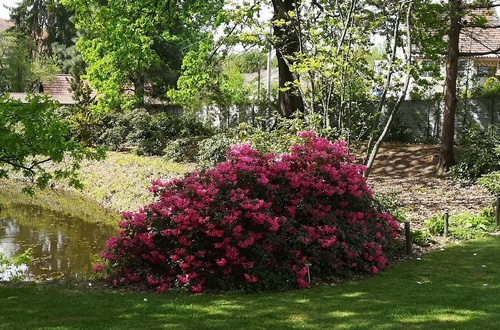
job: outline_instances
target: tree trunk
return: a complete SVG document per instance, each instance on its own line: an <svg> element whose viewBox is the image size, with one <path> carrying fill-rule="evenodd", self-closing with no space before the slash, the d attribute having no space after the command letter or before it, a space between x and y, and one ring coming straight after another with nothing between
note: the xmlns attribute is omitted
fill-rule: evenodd
<svg viewBox="0 0 500 330"><path fill-rule="evenodd" d="M380 147L391 127L396 114L405 98L409 88L412 67L411 66L412 62L411 53L411 33L410 20L412 9L412 3L409 3L406 18L406 41L407 45L406 56L406 70L403 89L400 94L396 103L390 112L389 116L382 132L374 145L367 162L364 177L368 177L372 169L374 161ZM400 13L402 10L403 4L401 4L399 10L395 27L395 31L399 30ZM396 44L398 35L396 32L394 41ZM392 50L395 54L396 49ZM374 143L372 139L370 143Z"/></svg>
<svg viewBox="0 0 500 330"><path fill-rule="evenodd" d="M141 73L137 73L134 78L133 81L134 88L135 104L136 107L140 107L144 106L145 88L145 81L144 77Z"/></svg>
<svg viewBox="0 0 500 330"><path fill-rule="evenodd" d="M387 103L387 95L391 87L391 83L394 72L394 65L397 59L397 48L399 36L399 28L401 20L401 15L404 3L401 3L398 10L393 30L393 44L392 44L388 70L385 77L385 81L383 90L378 101L378 105L376 110L375 117L373 120L372 131L367 148L365 160L367 169L363 175L367 176L371 170L372 164L376 155L378 148L374 151L375 135L378 131L381 115L384 107Z"/></svg>
<svg viewBox="0 0 500 330"><path fill-rule="evenodd" d="M456 96L458 71L459 49L460 23L461 19L461 10L462 0L450 0L450 29L448 33L448 53L446 69L446 83L445 87L443 123L441 143L438 168L437 167L438 174L442 174L455 164L453 149L454 145L455 121L455 116L457 105L457 94Z"/></svg>
<svg viewBox="0 0 500 330"><path fill-rule="evenodd" d="M289 63L293 64L293 59L300 50L300 39L296 27L292 24L283 24L282 26L273 26L273 35L277 38L276 53L278 62L279 82L278 107L278 112L283 116L289 118L296 111L304 111L304 106L303 101L298 89L293 83L296 78L290 70ZM289 17L288 12L294 12L298 11L299 1L295 0L272 0L274 12L273 20L284 20L288 23L293 19Z"/></svg>

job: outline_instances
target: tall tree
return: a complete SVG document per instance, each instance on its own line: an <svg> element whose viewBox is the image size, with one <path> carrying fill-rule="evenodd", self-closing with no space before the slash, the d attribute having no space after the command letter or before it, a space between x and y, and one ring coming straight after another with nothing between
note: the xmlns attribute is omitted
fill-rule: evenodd
<svg viewBox="0 0 500 330"><path fill-rule="evenodd" d="M68 47L74 44L73 39L77 33L74 24L70 19L73 13L65 8L62 4L60 0L23 0L10 10L11 19L15 22L16 30L29 37L35 42L37 52L42 56L47 57L53 56L52 49L52 45L56 43Z"/></svg>
<svg viewBox="0 0 500 330"><path fill-rule="evenodd" d="M33 40L18 32L8 32L0 34L0 92L37 92L41 81L49 79L59 71L56 61L52 58L34 57L35 47Z"/></svg>
<svg viewBox="0 0 500 330"><path fill-rule="evenodd" d="M444 109L442 133L438 171L443 172L455 164L453 149L454 148L455 116L457 105L457 85L459 53L459 44L462 18L463 16L462 0L449 0L449 18L448 45L446 65L445 102Z"/></svg>
<svg viewBox="0 0 500 330"><path fill-rule="evenodd" d="M278 62L279 81L278 108L278 112L284 117L290 117L296 111L304 111L304 106L303 101L295 82L299 81L299 77L293 74L290 68L293 64L297 54L301 52L302 44L300 37L301 32L299 23L300 21L300 9L301 0L272 0L274 13L273 18L274 23L273 28L273 32L276 39L276 55Z"/></svg>
<svg viewBox="0 0 500 330"><path fill-rule="evenodd" d="M197 46L210 21L220 9L222 3L218 1L205 2L196 0L186 1L152 0L142 1L136 0L124 2L120 0L109 0L105 2L98 0L61 0L65 5L75 12L75 22L77 27L83 34L76 43L87 66L87 76L91 85L104 97L100 98L100 106L107 107L142 105L147 95L151 94L150 87L163 77L157 74L162 71L164 77L169 77L168 72L180 69L180 55Z"/></svg>

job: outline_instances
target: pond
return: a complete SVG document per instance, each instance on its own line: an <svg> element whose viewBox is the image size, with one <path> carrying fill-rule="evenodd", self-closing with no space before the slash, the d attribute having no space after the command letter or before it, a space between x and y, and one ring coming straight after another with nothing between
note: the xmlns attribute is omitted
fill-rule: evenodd
<svg viewBox="0 0 500 330"><path fill-rule="evenodd" d="M70 216L59 212L31 205L11 205L7 208L0 209L0 252L10 258L20 255L30 248L32 249L31 257L32 263L28 266L21 266L20 270L27 270L27 280L39 280L65 278L82 279L93 274L92 265L100 261L99 254L104 248L106 240L117 232L116 227L108 225L86 221L74 215Z"/></svg>

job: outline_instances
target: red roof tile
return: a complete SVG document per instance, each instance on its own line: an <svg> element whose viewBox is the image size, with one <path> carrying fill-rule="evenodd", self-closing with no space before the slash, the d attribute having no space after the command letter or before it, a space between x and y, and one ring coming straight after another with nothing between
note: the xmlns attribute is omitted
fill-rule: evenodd
<svg viewBox="0 0 500 330"><path fill-rule="evenodd" d="M1 32L5 31L14 26L14 23L10 21L0 18L0 32Z"/></svg>
<svg viewBox="0 0 500 330"><path fill-rule="evenodd" d="M494 9L492 10L483 10L474 12L473 14L483 16L488 20L486 26L490 28L467 27L467 23L470 22L470 17L464 20L465 25L462 29L460 37L460 53L468 53L473 56L494 57L499 57L500 53L499 51L489 54L484 54L500 49L500 19L497 15Z"/></svg>

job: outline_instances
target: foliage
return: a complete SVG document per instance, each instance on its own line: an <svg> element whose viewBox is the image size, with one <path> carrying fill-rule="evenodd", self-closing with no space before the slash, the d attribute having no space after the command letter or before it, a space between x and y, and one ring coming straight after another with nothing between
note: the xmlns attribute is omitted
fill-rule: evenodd
<svg viewBox="0 0 500 330"><path fill-rule="evenodd" d="M379 209L389 214L396 220L401 223L406 222L406 213L407 209L402 207L402 205L397 195L397 191L392 191L388 193L381 193L377 195L375 200L377 204Z"/></svg>
<svg viewBox="0 0 500 330"><path fill-rule="evenodd" d="M53 57L41 56L34 57L35 45L31 39L17 32L7 32L5 33L0 33L0 38L2 41L0 44L0 93L7 92L36 92L41 81L48 80L59 70Z"/></svg>
<svg viewBox="0 0 500 330"><path fill-rule="evenodd" d="M181 163L185 163L196 162L199 150L200 144L208 138L197 136L199 137L192 136L194 137L180 138L169 142L164 150L164 154L165 158L174 162ZM214 137L213 136L207 139L210 140Z"/></svg>
<svg viewBox="0 0 500 330"><path fill-rule="evenodd" d="M474 90L474 96L482 97L488 97L492 98L500 95L500 82L497 77L490 77L486 79L485 83Z"/></svg>
<svg viewBox="0 0 500 330"><path fill-rule="evenodd" d="M247 114L252 102L250 89L244 82L243 77L237 65L232 65L231 61L225 61L223 57L215 54L216 50L209 41L204 41L196 50L192 50L184 57L182 67L183 72L177 82L177 89L170 89L167 94L174 104L182 105L185 111L192 115L202 115L207 122L212 122L223 128L234 127L234 123L247 121Z"/></svg>
<svg viewBox="0 0 500 330"><path fill-rule="evenodd" d="M271 152L278 154L286 153L292 144L298 142L297 135L298 132L308 130L315 130L320 136L334 140L341 137L335 130L321 128L319 116L310 115L307 121L302 113L296 113L293 118L278 118L274 128L268 131L250 126L246 124L241 124L236 128L223 131L199 143L196 160L200 168L205 168L212 167L216 164L225 160L231 145L248 142L256 149L263 154Z"/></svg>
<svg viewBox="0 0 500 330"><path fill-rule="evenodd" d="M118 0L110 0L104 5L98 0L63 0L63 4L75 13L74 19L76 27L83 32L76 44L87 66L87 74L90 84L105 97L99 98L101 108L106 109L117 107L126 108L143 105L146 101L146 96L161 97L167 88L175 84L182 57L186 51L195 48L199 41L207 35L205 28L222 5L220 1L203 2L199 1L129 1L125 4ZM191 19L194 14L197 19Z"/></svg>
<svg viewBox="0 0 500 330"><path fill-rule="evenodd" d="M484 187L492 194L496 196L500 196L500 171L495 171L497 172L492 172L488 174L483 175L482 177L477 180L477 184Z"/></svg>
<svg viewBox="0 0 500 330"><path fill-rule="evenodd" d="M467 149L460 160L459 163L451 168L451 173L452 179L458 182L466 184L472 184L483 175L500 170L500 127L492 125L483 131L477 126L472 126L464 133L467 138L463 138L467 143Z"/></svg>
<svg viewBox="0 0 500 330"><path fill-rule="evenodd" d="M106 263L106 273L115 284L143 282L161 292L171 287L184 287L194 292L210 289L257 291L308 287L306 260L312 263L310 270L317 278L345 278L358 273L375 274L388 266L388 259L392 253L399 226L389 214L379 212L373 205L373 195L361 174L362 166L353 164L343 141L332 143L325 139L315 137L313 132L298 133L304 144L292 146L291 153L276 158L274 154L262 154L245 144L234 146L228 154L228 160L212 169L192 173L181 180L175 180L165 183L156 180L150 190L158 195L157 202L146 206L135 213L131 212L124 213L118 236L109 238L102 256ZM94 267L100 272L104 266L100 264Z"/></svg>
<svg viewBox="0 0 500 330"><path fill-rule="evenodd" d="M30 265L32 260L32 256L33 248L29 248L21 254L13 258L9 258L0 252L0 280L17 281L15 282L25 280L27 276L26 272L23 267Z"/></svg>
<svg viewBox="0 0 500 330"><path fill-rule="evenodd" d="M150 114L145 108L134 108L121 111L110 111L105 113L93 111L89 104L90 100L79 102L75 105L63 111L64 116L77 140L88 146L101 146L113 151L124 150L128 149L139 155L163 155L168 145L175 139L189 139L194 138L195 142L200 137L212 136L212 128L191 116L174 116L161 112Z"/></svg>
<svg viewBox="0 0 500 330"><path fill-rule="evenodd" d="M386 138L387 141L401 142L406 143L410 143L415 142L416 139L415 135L410 127L404 123L397 115L392 125Z"/></svg>
<svg viewBox="0 0 500 330"><path fill-rule="evenodd" d="M230 59L236 66L239 72L244 73L253 73L257 72L261 70L265 70L267 65L267 57L268 57L267 53L256 49L252 49L241 54L235 55Z"/></svg>
<svg viewBox="0 0 500 330"><path fill-rule="evenodd" d="M72 39L76 36L76 31L73 21L69 18L74 14L62 5L61 1L47 0L23 0L16 3L16 6L11 9L11 18L15 25L15 29L20 32L25 36L32 38L37 42L37 53L41 56L52 56L52 45L56 43L60 45L69 46L74 44Z"/></svg>
<svg viewBox="0 0 500 330"><path fill-rule="evenodd" d="M378 85L380 72L374 72L369 60L371 43L369 39L375 28L380 25L380 21L372 8L368 9L364 1L339 2L319 1L322 5L303 3L304 11L297 24L303 28L300 35L301 43L301 51L289 56L290 68L296 79L288 85L298 88L304 101L307 112L321 114L324 125L334 127L341 131L349 131L353 137L360 137L366 132L368 124L373 114L361 106L361 102L367 102L374 99L373 90Z"/></svg>
<svg viewBox="0 0 500 330"><path fill-rule="evenodd" d="M170 116L164 113L159 113L149 117L145 116L144 120L132 121L132 129L128 134L127 139L134 147L134 151L140 155L163 155L165 149L170 141L180 138L184 139L202 136L208 136L212 134L211 129L192 116L176 117L178 116Z"/></svg>
<svg viewBox="0 0 500 330"><path fill-rule="evenodd" d="M411 238L412 244L415 244L419 246L427 246L429 243L431 235L430 235L429 231L423 230L416 230L411 232Z"/></svg>
<svg viewBox="0 0 500 330"><path fill-rule="evenodd" d="M9 98L0 98L0 178L9 178L15 173L19 173L35 182L38 187L42 188L46 187L51 179L69 179L70 186L77 187L81 186L77 176L80 161L84 159L101 159L105 156L102 150L92 150L83 146L69 137L68 126L54 113L58 105L46 97L29 96L27 105ZM63 165L60 169L54 170L45 169L42 165L49 161ZM27 192L32 192L28 186Z"/></svg>
<svg viewBox="0 0 500 330"><path fill-rule="evenodd" d="M474 215L467 213L449 216L449 221L448 235L451 237L462 240L463 239L473 239L484 235L495 230L495 226L494 217L491 209L487 209L478 215ZM425 221L424 224L428 229L430 234L435 235L444 235L444 214L441 214Z"/></svg>

